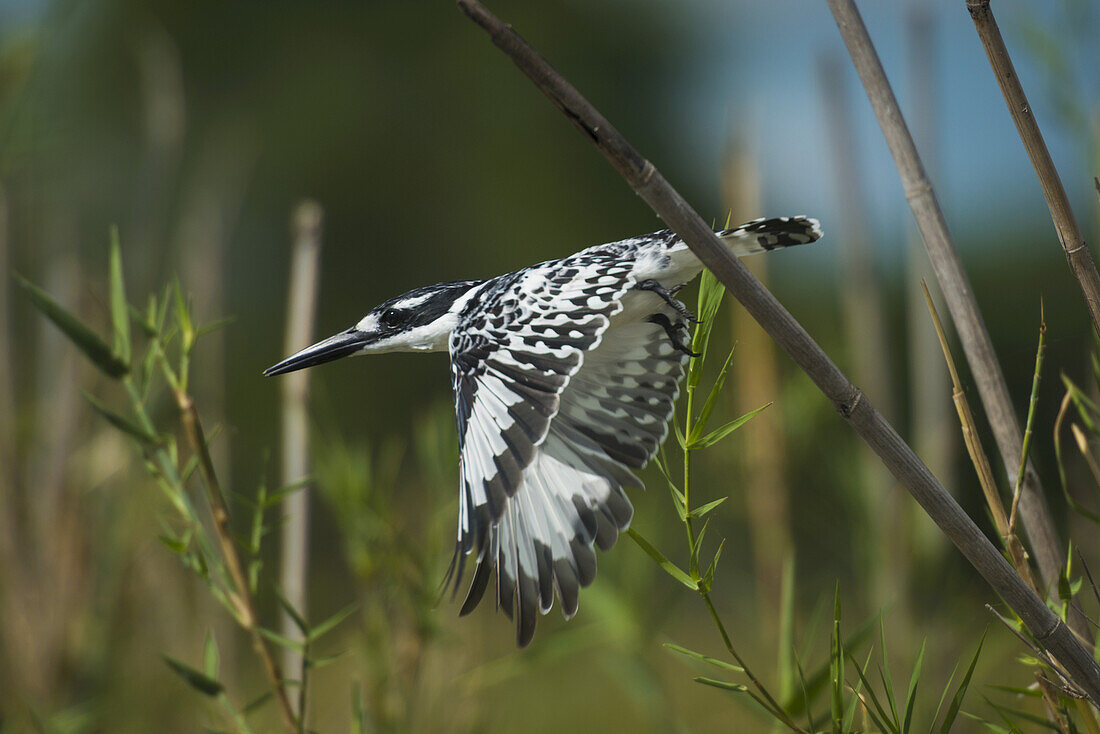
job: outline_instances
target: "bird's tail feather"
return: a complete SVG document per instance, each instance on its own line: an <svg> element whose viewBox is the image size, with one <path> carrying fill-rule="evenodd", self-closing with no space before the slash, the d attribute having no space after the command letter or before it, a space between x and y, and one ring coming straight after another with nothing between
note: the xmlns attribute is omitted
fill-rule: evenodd
<svg viewBox="0 0 1100 734"><path fill-rule="evenodd" d="M735 228L715 232L729 247L733 254L739 257L799 245L811 243L819 239L823 235L819 220L801 216L759 219L742 224Z"/></svg>

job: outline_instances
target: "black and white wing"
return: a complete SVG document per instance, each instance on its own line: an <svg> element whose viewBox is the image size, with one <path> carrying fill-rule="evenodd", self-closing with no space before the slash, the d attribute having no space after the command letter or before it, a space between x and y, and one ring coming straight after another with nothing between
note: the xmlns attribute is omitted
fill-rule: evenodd
<svg viewBox="0 0 1100 734"><path fill-rule="evenodd" d="M518 644L526 645L533 635L537 611L548 612L556 591L567 618L577 611L579 589L592 581L597 567L593 545L609 549L634 512L622 488L641 485L629 469L645 466L665 436L687 356L673 347L663 326L646 321L610 326L634 284L631 259L581 255L536 267L491 282L465 309L449 343L461 454L461 487L456 586L467 554L476 553L476 568L461 613L469 613L482 599L494 568L497 574L497 604L516 619ZM680 317L663 304L653 308L675 323Z"/></svg>

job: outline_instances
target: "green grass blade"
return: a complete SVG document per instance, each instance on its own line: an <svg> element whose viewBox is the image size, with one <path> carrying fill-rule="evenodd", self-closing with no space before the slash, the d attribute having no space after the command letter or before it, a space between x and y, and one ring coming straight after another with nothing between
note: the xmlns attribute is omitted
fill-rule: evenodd
<svg viewBox="0 0 1100 734"><path fill-rule="evenodd" d="M844 671L844 648L841 641L840 632L841 609L838 583L835 588L833 626L830 649L831 714L834 732L843 732L844 703L843 699Z"/></svg>
<svg viewBox="0 0 1100 734"><path fill-rule="evenodd" d="M702 518L727 500L729 496L726 496L715 500L693 509L687 514L693 518Z"/></svg>
<svg viewBox="0 0 1100 734"><path fill-rule="evenodd" d="M784 560L781 578L780 613L779 619L777 669L779 683L780 701L790 700L795 691L795 682L793 661L794 645L794 610L795 596L794 589L795 573L794 552L789 552Z"/></svg>
<svg viewBox="0 0 1100 734"><path fill-rule="evenodd" d="M887 654L886 641L884 627L884 622L880 616L879 622L881 661L881 667L879 671L883 686L890 708L890 712L892 716L892 722L894 726L894 731L900 731L900 721L899 714L894 693L894 687Z"/></svg>
<svg viewBox="0 0 1100 734"><path fill-rule="evenodd" d="M128 364L118 359L104 340L97 334L86 326L74 315L64 308L45 291L17 274L15 274L16 282L26 291L31 302L39 311L53 322L96 367L112 378L119 378L127 374L129 370Z"/></svg>
<svg viewBox="0 0 1100 734"><path fill-rule="evenodd" d="M896 724L890 720L890 716L881 703L866 675L872 653L869 652L867 664L861 670L858 665L854 667L860 680L860 684L866 688L866 693L873 707L867 709L868 713L883 732L890 732L890 734L897 734L898 728Z"/></svg>
<svg viewBox="0 0 1100 734"><path fill-rule="evenodd" d="M915 707L915 698L921 672L926 641L925 639L922 644L911 676L906 699L905 713L901 731L904 734L908 734L910 728Z"/></svg>
<svg viewBox="0 0 1100 734"><path fill-rule="evenodd" d="M118 230L117 226L112 226L110 232L109 257L109 277L110 307L113 331L113 355L122 363L129 364L131 357L131 343L129 306L126 298Z"/></svg>
<svg viewBox="0 0 1100 734"><path fill-rule="evenodd" d="M984 631L967 670L948 708L943 721L939 730L940 734L948 734L960 710L964 696L970 684L975 667L981 652L985 637Z"/></svg>

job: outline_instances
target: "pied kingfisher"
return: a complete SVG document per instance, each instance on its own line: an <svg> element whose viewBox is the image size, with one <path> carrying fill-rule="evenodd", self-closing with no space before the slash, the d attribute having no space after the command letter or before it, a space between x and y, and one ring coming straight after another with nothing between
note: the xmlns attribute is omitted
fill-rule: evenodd
<svg viewBox="0 0 1100 734"><path fill-rule="evenodd" d="M471 612L483 597L495 568L497 605L517 623L517 642L522 647L532 640L537 614L550 611L556 591L566 619L577 613L579 589L593 582L596 571L594 544L606 552L628 526L634 510L622 488L643 486L631 471L645 467L665 438L690 352L689 313L673 294L704 267L678 236L667 230L602 245L488 280L455 281L419 288L380 304L352 327L299 352L266 370L265 375L281 374L352 355L401 351L449 351L460 449L460 501L457 544L450 571L457 591L467 555L475 554L476 566L460 614ZM737 257L812 242L823 234L816 219L795 217L758 220L716 233Z"/></svg>

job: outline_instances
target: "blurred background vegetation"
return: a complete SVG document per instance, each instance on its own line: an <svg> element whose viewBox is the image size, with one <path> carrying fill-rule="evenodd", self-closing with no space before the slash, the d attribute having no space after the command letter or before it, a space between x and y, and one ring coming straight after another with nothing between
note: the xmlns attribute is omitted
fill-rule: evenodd
<svg viewBox="0 0 1100 734"><path fill-rule="evenodd" d="M91 411L80 390L117 404L123 399L12 287L11 272L24 274L105 334L109 320L106 274L108 226L119 226L129 295L136 304L178 274L199 322L232 321L199 342L192 364L192 390L207 427L221 427L212 449L224 484L243 496L278 483L280 384L259 374L283 355L292 211L307 196L325 210L317 337L343 330L379 301L424 283L485 277L662 226L604 162L450 3L371 2L255 3L6 0L0 3L0 721L6 731L193 731L220 719L162 663L160 652L198 666L207 629L221 642L222 675L242 705L265 688L247 641L157 539L165 506L127 441ZM450 557L457 507L457 453L445 355L396 355L315 369L309 413L315 441L308 617L319 620L354 601L358 610L323 642L321 653L347 652L314 674L310 726L320 732L348 729L353 688L362 692L366 717L376 731L741 731L772 726L750 704L692 682L695 669L660 645L668 640L719 657L723 647L702 606L627 540L600 558L600 573L570 624L551 612L528 650L515 651L511 625L488 604L464 620L435 593ZM717 219L807 213L823 220L825 241L752 263L799 320L860 383L983 527L990 529L975 477L961 446L942 357L910 295L924 267L893 166L824 5L765 1L499 3L490 5L568 77L705 215ZM775 406L696 461L696 501L731 498L712 513L710 534L727 540L713 595L740 652L768 680L777 676L781 569L794 564L795 645L808 669L826 659L834 587L839 583L848 630L882 612L896 678L906 680L924 638L926 691L916 714L923 729L955 661L969 657L987 625L991 591L876 465L808 380L733 306L714 329L719 352L737 342L724 420L773 400ZM1041 297L1045 305L1049 344L1033 450L1061 530L1100 569L1096 528L1067 510L1058 490L1051 429L1062 393L1059 372L1090 386L1088 321L1027 162L961 0L916 0L863 8L944 203L1022 418L1031 384ZM1090 242L1095 241L1100 7L1087 0L1059 0L1041 8L1010 1L997 8L1018 68ZM976 691L1033 682L1017 641L998 626L988 637L965 709L994 717ZM675 559L683 535L658 473L650 468L632 525ZM260 597L261 615L273 621L279 611L270 595ZM269 543L265 575L277 570L277 543Z"/></svg>

